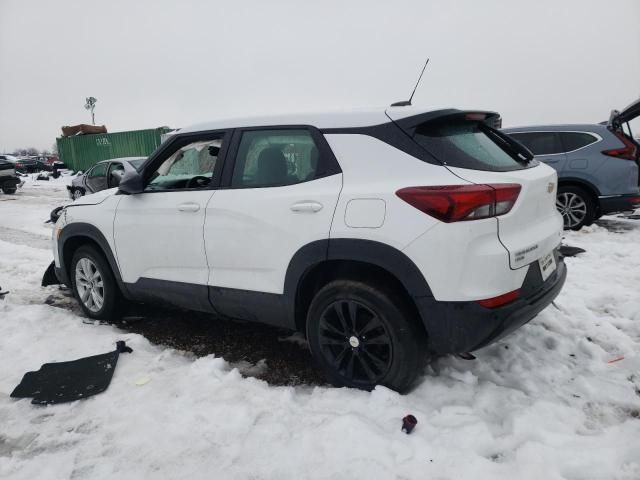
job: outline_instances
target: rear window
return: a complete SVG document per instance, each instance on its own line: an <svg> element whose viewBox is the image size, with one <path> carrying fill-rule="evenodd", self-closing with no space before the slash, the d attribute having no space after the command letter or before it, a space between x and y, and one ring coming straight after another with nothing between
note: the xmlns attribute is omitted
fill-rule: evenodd
<svg viewBox="0 0 640 480"><path fill-rule="evenodd" d="M510 171L528 168L532 164L517 160L517 154L511 150L505 142L497 137L496 133L480 122L460 121L449 121L443 122L431 122L417 128L414 138L418 143L438 159L448 166L488 171Z"/></svg>

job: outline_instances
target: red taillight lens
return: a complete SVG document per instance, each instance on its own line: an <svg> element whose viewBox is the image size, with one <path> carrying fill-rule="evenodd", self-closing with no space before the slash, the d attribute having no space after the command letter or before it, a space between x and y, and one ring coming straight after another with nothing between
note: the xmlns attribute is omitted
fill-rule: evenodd
<svg viewBox="0 0 640 480"><path fill-rule="evenodd" d="M621 132L614 132L615 136L624 144L624 148L612 149L602 151L603 154L608 156L635 161L637 156L637 149L636 145Z"/></svg>
<svg viewBox="0 0 640 480"><path fill-rule="evenodd" d="M410 187L402 189L396 192L397 196L419 210L442 221L447 223L480 219L494 217L508 213L516 202L521 188L519 184L488 184L484 185L464 185L421 187Z"/></svg>
<svg viewBox="0 0 640 480"><path fill-rule="evenodd" d="M505 305L514 301L518 299L520 295L520 289L518 289L499 296L487 299L482 300L478 300L477 303L486 308L496 308Z"/></svg>

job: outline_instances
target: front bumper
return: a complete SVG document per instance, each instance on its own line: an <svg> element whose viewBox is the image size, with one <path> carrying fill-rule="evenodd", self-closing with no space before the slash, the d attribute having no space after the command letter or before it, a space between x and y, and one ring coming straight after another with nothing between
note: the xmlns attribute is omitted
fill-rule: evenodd
<svg viewBox="0 0 640 480"><path fill-rule="evenodd" d="M439 302L429 298L415 298L426 328L429 340L429 347L434 353L443 354L470 352L488 345L509 334L532 319L552 302L560 292L565 282L567 271L561 256L555 252L557 267L547 280L543 283L537 261L530 265L521 289L521 298L504 306L493 309L484 308L475 302Z"/></svg>
<svg viewBox="0 0 640 480"><path fill-rule="evenodd" d="M628 211L632 211L640 207L640 194L628 194L626 195L622 195L611 197L599 197L600 211L602 215L619 212Z"/></svg>

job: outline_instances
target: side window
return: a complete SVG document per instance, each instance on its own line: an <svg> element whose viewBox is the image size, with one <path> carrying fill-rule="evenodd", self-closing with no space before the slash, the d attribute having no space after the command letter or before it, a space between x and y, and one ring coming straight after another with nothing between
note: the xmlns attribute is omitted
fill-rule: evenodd
<svg viewBox="0 0 640 480"><path fill-rule="evenodd" d="M237 153L231 186L236 188L247 187L264 187L289 185L314 180L319 172L319 166L320 154L310 132L305 129L284 129L280 130L267 130L245 131L242 135Z"/></svg>
<svg viewBox="0 0 640 480"><path fill-rule="evenodd" d="M513 133L509 135L515 139L526 147L535 155L548 155L561 153L564 151L556 132L523 132L519 133Z"/></svg>
<svg viewBox="0 0 640 480"><path fill-rule="evenodd" d="M190 143L180 148L165 160L154 172L145 190L149 191L206 188L211 184L220 151L222 147L223 140L222 135L218 138Z"/></svg>
<svg viewBox="0 0 640 480"><path fill-rule="evenodd" d="M88 178L93 178L104 177L107 169L108 163L100 163L98 164L97 164L90 170L88 174Z"/></svg>
<svg viewBox="0 0 640 480"><path fill-rule="evenodd" d="M562 132L559 133L565 152L570 152L586 146L597 141L597 138L591 135L586 133L576 132Z"/></svg>

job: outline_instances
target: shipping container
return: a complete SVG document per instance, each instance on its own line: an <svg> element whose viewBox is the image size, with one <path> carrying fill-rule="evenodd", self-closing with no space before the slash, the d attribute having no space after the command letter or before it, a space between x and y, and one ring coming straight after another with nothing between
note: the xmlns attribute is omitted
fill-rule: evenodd
<svg viewBox="0 0 640 480"><path fill-rule="evenodd" d="M70 169L76 171L85 171L99 161L114 158L138 156L149 156L161 143L161 137L171 129L164 127L160 128L100 134L90 134L67 137L59 137L56 141L60 160Z"/></svg>

